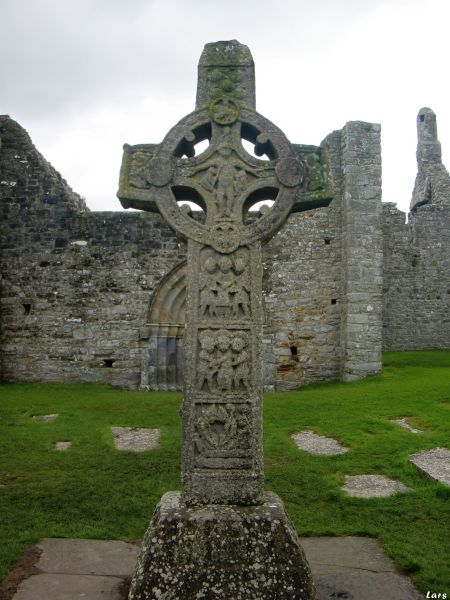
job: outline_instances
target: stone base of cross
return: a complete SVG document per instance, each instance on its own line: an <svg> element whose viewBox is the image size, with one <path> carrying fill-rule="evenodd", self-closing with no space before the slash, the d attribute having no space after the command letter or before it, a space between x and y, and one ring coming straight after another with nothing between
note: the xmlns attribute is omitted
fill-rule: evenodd
<svg viewBox="0 0 450 600"><path fill-rule="evenodd" d="M293 146L277 127L255 111L254 67L249 48L233 41L207 44L200 60L196 110L173 127L160 145L125 146L118 194L123 206L160 212L174 229L188 239L186 326L184 345L184 380L182 459L183 493L167 493L161 500L146 535L128 600L173 599L310 599L315 597L309 569L295 532L278 497L263 491L262 402L261 362L262 340L262 281L261 244L274 235L291 213L327 205L333 196L325 147ZM195 203L201 212L194 215L184 203ZM209 146L197 155L196 144L207 141ZM244 140L254 145L254 156L245 149ZM248 214L252 206L262 204L260 211Z"/></svg>
<svg viewBox="0 0 450 600"><path fill-rule="evenodd" d="M172 600L212 599L219 600L289 600L312 599L316 597L309 567L295 531L285 512L283 504L279 497L272 493L266 493L258 506L214 505L193 508L186 506L178 492L168 492L162 497L150 526L145 536L129 595L129 600L157 599Z"/></svg>

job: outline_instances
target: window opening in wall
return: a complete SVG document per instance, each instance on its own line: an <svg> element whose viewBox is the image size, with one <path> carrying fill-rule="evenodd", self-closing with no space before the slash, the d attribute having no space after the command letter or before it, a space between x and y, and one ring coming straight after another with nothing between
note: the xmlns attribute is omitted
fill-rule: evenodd
<svg viewBox="0 0 450 600"><path fill-rule="evenodd" d="M330 245L331 241L331 239L329 238L325 238L324 241L325 245Z"/></svg>
<svg viewBox="0 0 450 600"><path fill-rule="evenodd" d="M297 362L298 362L299 358L298 355L298 351L297 346L293 345L291 345L290 348L292 359Z"/></svg>
<svg viewBox="0 0 450 600"><path fill-rule="evenodd" d="M335 298L331 299L331 303L332 305L336 305L337 304L337 300L338 299Z"/></svg>
<svg viewBox="0 0 450 600"><path fill-rule="evenodd" d="M107 368L112 368L115 361L114 359L104 359L103 361L104 365L103 366Z"/></svg>
<svg viewBox="0 0 450 600"><path fill-rule="evenodd" d="M31 303L23 303L22 305L24 309L26 315L30 314L31 308Z"/></svg>
<svg viewBox="0 0 450 600"><path fill-rule="evenodd" d="M425 115L421 114L420 116L419 114L419 120L422 122L424 122L425 118Z"/></svg>
<svg viewBox="0 0 450 600"><path fill-rule="evenodd" d="M64 238L56 238L55 241L54 245L55 249L61 249L66 247L68 243L68 240Z"/></svg>

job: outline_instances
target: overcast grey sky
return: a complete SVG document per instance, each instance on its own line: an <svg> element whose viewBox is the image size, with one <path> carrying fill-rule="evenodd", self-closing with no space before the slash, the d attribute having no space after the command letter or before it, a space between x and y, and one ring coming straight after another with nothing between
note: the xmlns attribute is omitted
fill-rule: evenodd
<svg viewBox="0 0 450 600"><path fill-rule="evenodd" d="M408 207L415 178L416 114L423 105L436 111L444 158L450 164L449 0L341 0L227 0L223 2L209 0L0 0L1 37L0 114L8 114L26 128L40 151L94 210L120 210L116 194L123 144L158 142L179 119L194 109L197 63L204 44L221 39L237 39L250 47L256 64L257 110L281 128L293 143L318 144L327 134L353 119L382 123L383 179L383 200L396 202L404 211Z"/></svg>

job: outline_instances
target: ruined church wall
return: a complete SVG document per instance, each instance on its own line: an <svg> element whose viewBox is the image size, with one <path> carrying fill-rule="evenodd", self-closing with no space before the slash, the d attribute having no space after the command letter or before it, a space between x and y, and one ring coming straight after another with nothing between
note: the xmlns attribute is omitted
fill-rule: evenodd
<svg viewBox="0 0 450 600"><path fill-rule="evenodd" d="M178 240L159 216L136 212L90 212L83 201L36 150L25 131L11 119L3 117L1 123L0 245L1 299L1 378L7 381L99 381L127 387L136 387L140 380L141 362L140 327L146 322L150 299L163 276L185 257L184 243Z"/></svg>
<svg viewBox="0 0 450 600"><path fill-rule="evenodd" d="M186 246L163 222L159 215L138 212L96 213L88 211L82 201L40 155L36 154L36 178L43 178L37 186L25 177L28 164L19 162L16 180L23 178L23 185L5 187L1 205L2 217L2 376L4 380L100 381L133 388L140 384L145 361L153 361L147 325L149 307L163 279L186 258ZM344 292L342 199L345 179L341 162L343 154L342 131L330 135L325 142L329 151L336 195L329 207L291 215L281 230L263 249L266 322L264 332L264 381L269 389L287 389L315 381L340 378L342 374L342 320L349 308ZM16 135L14 156L33 154L34 150L26 134ZM46 203L46 178L57 183ZM153 385L152 375L155 371L149 363L149 387ZM364 217L365 207L361 201L359 217ZM2 148L3 166L7 145Z"/></svg>
<svg viewBox="0 0 450 600"><path fill-rule="evenodd" d="M383 274L381 160L380 125L356 121L347 123L342 131L342 149L341 168L343 180L342 193L342 314L341 330L342 380L349 381L381 372L382 326L382 284Z"/></svg>
<svg viewBox="0 0 450 600"><path fill-rule="evenodd" d="M329 207L291 215L277 235L263 248L265 320L264 337L264 380L268 389L291 389L310 382L343 377L347 362L358 377L377 370L380 343L381 311L379 248L381 224L383 229L383 346L384 350L450 347L450 205L433 203L417 207L406 224L405 215L392 204L383 204L382 219L378 208L380 164L369 153L377 156L378 133L365 124L358 123L330 135L325 141L330 154L336 196ZM0 201L1 269L1 379L13 381L94 381L134 388L140 385L144 360L152 361L148 328L149 307L165 277L186 259L186 246L156 214L137 212L92 212L33 146L25 131L10 119L0 118L1 156ZM365 163L352 162L352 145L367 138L365 145L370 176L376 185L361 179L360 167ZM349 192L353 193L351 206L344 202ZM367 199L358 190L372 193ZM151 367L149 385L153 384Z"/></svg>
<svg viewBox="0 0 450 600"><path fill-rule="evenodd" d="M384 251L383 316L383 350L396 350L446 348L450 348L450 205L426 204L415 209L410 215L407 224L405 214L389 203L384 205L383 228Z"/></svg>
<svg viewBox="0 0 450 600"><path fill-rule="evenodd" d="M2 255L2 269L4 273L2 305L4 311L2 344L3 378L10 381L18 380L97 381L135 389L140 383L141 361L140 329L146 322L150 300L162 277L185 257L178 247L179 242L158 216L141 213L88 213L59 233L59 244L64 240L64 247L55 248L55 231L48 229L39 244L31 244L32 230L22 238L19 253Z"/></svg>
<svg viewBox="0 0 450 600"><path fill-rule="evenodd" d="M292 214L279 232L264 248L264 267L263 286L266 315L266 325L264 331L264 356L265 382L268 389L286 390L315 381L339 379L341 372L340 330L342 307L342 213L341 133L337 130L324 141L328 149L333 177L335 196L328 207L306 212Z"/></svg>
<svg viewBox="0 0 450 600"><path fill-rule="evenodd" d="M340 354L339 341L341 302L341 283L339 210L332 206L309 213L293 214L283 228L264 249L264 299L266 311L266 326L264 330L266 385L279 390L292 389L304 384L325 379L338 379L340 375Z"/></svg>

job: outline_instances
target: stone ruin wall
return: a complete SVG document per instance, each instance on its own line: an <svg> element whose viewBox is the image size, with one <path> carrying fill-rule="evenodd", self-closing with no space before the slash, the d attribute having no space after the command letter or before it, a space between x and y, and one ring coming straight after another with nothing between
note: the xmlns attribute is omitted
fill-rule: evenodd
<svg viewBox="0 0 450 600"><path fill-rule="evenodd" d="M173 275L186 258L186 247L155 213L91 212L33 146L25 131L8 117L0 117L1 201L1 376L3 381L34 381L47 380L103 382L134 389L141 385L163 389L179 389L183 305L180 299L174 314L166 314L164 302L183 295L183 278ZM284 227L264 249L264 286L266 314L264 364L266 389L290 389L306 383L328 379L355 379L380 370L381 324L382 241L384 245L383 348L449 347L448 312L450 301L448 281L450 247L448 206L419 206L406 226L403 213L386 203L381 214L379 126L355 122L327 137L336 195L330 206L313 212L292 214ZM364 146L364 157L355 158ZM177 289L169 289L175 279Z"/></svg>
<svg viewBox="0 0 450 600"><path fill-rule="evenodd" d="M383 346L387 350L450 348L450 177L442 162L441 147L438 137L436 116L430 108L420 108L417 118L417 160L418 170L412 195L408 224L405 219L405 214L398 210L394 204L388 203L383 205L384 272L383 297Z"/></svg>
<svg viewBox="0 0 450 600"><path fill-rule="evenodd" d="M384 253L383 328L383 350L401 350L450 348L450 205L422 205L410 214L406 224L405 214L397 209L395 204L387 203L383 205L384 211L383 227Z"/></svg>
<svg viewBox="0 0 450 600"><path fill-rule="evenodd" d="M73 193L66 183L35 149L26 133L15 123L7 118L3 123L0 135L2 139L1 204L1 357L2 379L8 381L35 381L44 380L105 382L126 387L136 387L140 380L141 355L139 329L146 322L150 298L162 276L185 257L185 248L158 216L141 213L105 212L89 212L80 197Z"/></svg>

